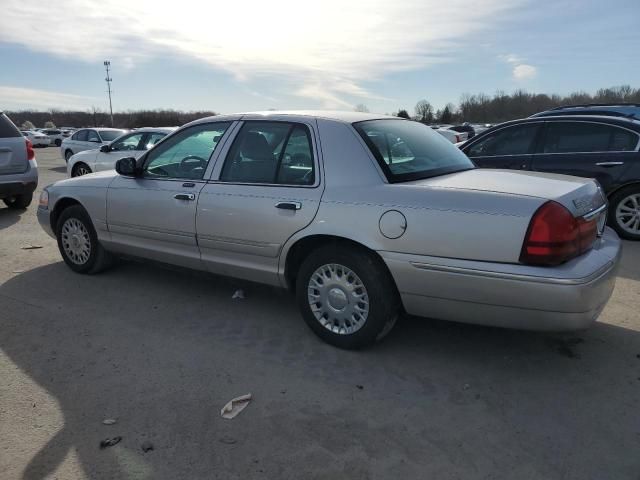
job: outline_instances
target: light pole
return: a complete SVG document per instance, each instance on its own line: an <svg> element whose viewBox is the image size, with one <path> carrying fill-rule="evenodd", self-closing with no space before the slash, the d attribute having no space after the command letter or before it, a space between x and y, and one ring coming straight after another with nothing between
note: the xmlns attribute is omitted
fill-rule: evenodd
<svg viewBox="0 0 640 480"><path fill-rule="evenodd" d="M110 66L110 61L107 60L103 62L106 70L106 76L105 81L107 82L109 99L110 113L111 126L113 127L114 124L113 119L112 101L111 98L111 89L110 84L111 86L112 79L109 74Z"/></svg>

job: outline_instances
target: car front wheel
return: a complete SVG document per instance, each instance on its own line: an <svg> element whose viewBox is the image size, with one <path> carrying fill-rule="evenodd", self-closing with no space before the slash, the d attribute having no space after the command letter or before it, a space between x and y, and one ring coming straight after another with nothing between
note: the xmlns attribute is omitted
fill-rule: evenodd
<svg viewBox="0 0 640 480"><path fill-rule="evenodd" d="M81 176L92 173L92 172L89 166L84 163L80 162L75 165L74 166L72 170L72 177L76 177Z"/></svg>
<svg viewBox="0 0 640 480"><path fill-rule="evenodd" d="M91 274L100 272L110 265L112 257L102 246L98 241L96 233L89 216L85 209L79 205L74 205L65 209L61 214L57 223L56 235L60 252L66 264L75 272Z"/></svg>
<svg viewBox="0 0 640 480"><path fill-rule="evenodd" d="M296 284L296 294L299 307L308 326L321 338L328 343L340 348L355 349L365 347L384 337L391 329L395 323L399 313L399 304L397 291L393 280L380 259L367 251L346 245L337 244L324 247L314 251L305 259L298 273Z"/></svg>
<svg viewBox="0 0 640 480"><path fill-rule="evenodd" d="M610 200L610 209L609 213L611 221L610 222L612 226L621 237L632 240L640 240L640 187L635 186L623 189L612 196Z"/></svg>

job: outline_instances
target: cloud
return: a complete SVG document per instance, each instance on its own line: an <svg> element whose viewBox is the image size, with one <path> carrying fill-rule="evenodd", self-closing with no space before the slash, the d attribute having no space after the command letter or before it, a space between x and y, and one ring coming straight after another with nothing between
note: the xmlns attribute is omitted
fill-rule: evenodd
<svg viewBox="0 0 640 480"><path fill-rule="evenodd" d="M0 85L0 109L24 108L41 109L57 108L66 109L87 109L98 100L92 97L81 96L66 93L49 91L37 89Z"/></svg>
<svg viewBox="0 0 640 480"><path fill-rule="evenodd" d="M129 67L148 58L184 56L230 72L240 81L270 77L280 81L283 92L318 100L326 107L353 105L349 98L377 98L365 85L372 84L385 75L435 66L439 63L452 60L468 46L468 41L493 28L524 1L480 0L474 3L474 16L462 14L468 9L468 0L406 0L390 3L386 0L326 0L312 7L306 2L298 0L248 0L237 2L206 2L199 0L183 0L159 7L157 0L102 0L99 7L85 0L69 0L43 3L21 0L4 0L0 20L0 41L20 44L34 50L87 62L101 62L108 57L115 68ZM64 19L50 22L43 28L41 18Z"/></svg>
<svg viewBox="0 0 640 480"><path fill-rule="evenodd" d="M523 58L515 54L506 54L504 55L499 55L498 58L502 61L513 65L512 75L515 80L520 81L528 80L533 78L537 76L537 67L524 63L525 61Z"/></svg>
<svg viewBox="0 0 640 480"><path fill-rule="evenodd" d="M526 80L534 78L537 74L537 68L533 66L526 64L518 64L513 69L513 75L514 79L519 80Z"/></svg>

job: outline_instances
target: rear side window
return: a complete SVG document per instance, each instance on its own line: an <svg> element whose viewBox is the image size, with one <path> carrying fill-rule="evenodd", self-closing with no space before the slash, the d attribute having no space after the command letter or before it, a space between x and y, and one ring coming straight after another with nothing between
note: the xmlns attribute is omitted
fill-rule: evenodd
<svg viewBox="0 0 640 480"><path fill-rule="evenodd" d="M22 135L18 129L8 117L4 113L0 113L0 138L21 137Z"/></svg>
<svg viewBox="0 0 640 480"><path fill-rule="evenodd" d="M615 151L632 151L636 149L638 142L638 135L630 131L609 125L586 122L548 122L546 136L543 149L544 153L581 153Z"/></svg>
<svg viewBox="0 0 640 480"><path fill-rule="evenodd" d="M243 125L228 154L219 179L224 182L299 185L314 185L315 177L311 138L308 128L301 124L295 124L284 122L247 121Z"/></svg>
<svg viewBox="0 0 640 480"><path fill-rule="evenodd" d="M541 124L524 124L509 127L500 130L481 139L470 148L467 153L471 157L490 156L513 155L521 155L533 153L535 139Z"/></svg>

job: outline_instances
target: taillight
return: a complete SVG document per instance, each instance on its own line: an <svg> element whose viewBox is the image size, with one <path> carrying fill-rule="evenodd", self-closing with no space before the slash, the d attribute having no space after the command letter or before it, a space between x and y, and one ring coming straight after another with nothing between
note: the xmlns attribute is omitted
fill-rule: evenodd
<svg viewBox="0 0 640 480"><path fill-rule="evenodd" d="M35 158L35 152L33 148L32 142L30 140L26 139L26 143L27 159L30 160L34 160Z"/></svg>
<svg viewBox="0 0 640 480"><path fill-rule="evenodd" d="M597 217L588 221L582 218L577 219L563 206L558 203L550 201L540 207L533 216L526 234L521 253L520 259L522 263L534 265L559 265L591 249L597 237Z"/></svg>

